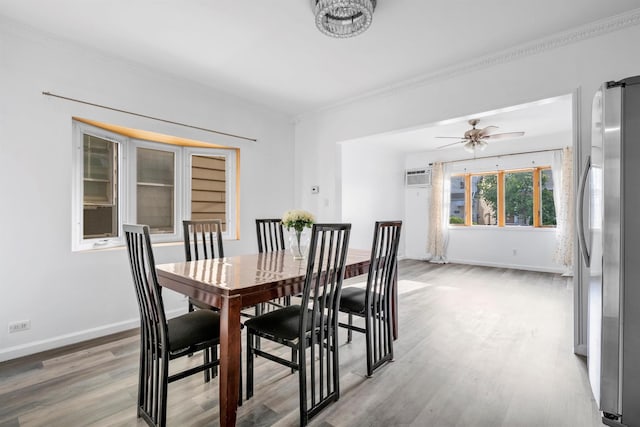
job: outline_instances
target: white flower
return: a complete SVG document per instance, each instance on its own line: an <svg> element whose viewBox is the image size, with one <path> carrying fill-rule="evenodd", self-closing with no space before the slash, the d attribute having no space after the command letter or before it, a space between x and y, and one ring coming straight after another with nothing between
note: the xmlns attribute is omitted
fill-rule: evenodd
<svg viewBox="0 0 640 427"><path fill-rule="evenodd" d="M285 212L282 218L282 224L288 229L293 228L297 231L301 231L305 227L311 227L315 220L314 216L310 212L302 210L290 210Z"/></svg>

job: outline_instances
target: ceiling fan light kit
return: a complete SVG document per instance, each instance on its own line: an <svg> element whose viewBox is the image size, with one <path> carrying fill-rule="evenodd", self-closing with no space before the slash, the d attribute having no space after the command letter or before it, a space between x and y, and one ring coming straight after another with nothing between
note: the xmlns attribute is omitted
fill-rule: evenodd
<svg viewBox="0 0 640 427"><path fill-rule="evenodd" d="M374 10L376 6L377 0L311 0L311 4L314 11L316 24L318 28L322 33L332 37L341 38L346 38L358 35L365 31L371 24Z"/></svg>
<svg viewBox="0 0 640 427"><path fill-rule="evenodd" d="M497 126L488 126L484 128L476 128L476 126L480 120L478 119L471 119L468 122L473 128L465 132L463 138L445 136L436 138L451 138L461 140L454 143L438 147L438 149L449 147L457 144L462 143L465 150L473 154L476 150L484 150L488 145L488 140L495 140L523 136L524 132L493 133Z"/></svg>

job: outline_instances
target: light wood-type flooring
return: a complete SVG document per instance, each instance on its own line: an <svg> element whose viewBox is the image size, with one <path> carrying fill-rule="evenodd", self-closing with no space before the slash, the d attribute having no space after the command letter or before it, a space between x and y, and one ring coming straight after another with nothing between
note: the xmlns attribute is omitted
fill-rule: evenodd
<svg viewBox="0 0 640 427"><path fill-rule="evenodd" d="M400 262L399 288L400 336L395 345L395 361L376 371L372 378L366 378L364 336L355 333L353 343L340 346L341 398L311 421L311 426L370 426L585 427L601 425L590 391L584 359L572 353L572 280L554 274L450 264L440 265L406 260ZM138 334L130 331L113 337L0 364L0 427L17 426L145 426L144 422L136 418ZM299 420L297 375L274 363L258 358L256 362L255 395L238 410L238 426L296 426ZM193 426L218 425L218 380L205 384L199 374L169 385L169 426ZM190 364L195 360L184 358L171 363Z"/></svg>

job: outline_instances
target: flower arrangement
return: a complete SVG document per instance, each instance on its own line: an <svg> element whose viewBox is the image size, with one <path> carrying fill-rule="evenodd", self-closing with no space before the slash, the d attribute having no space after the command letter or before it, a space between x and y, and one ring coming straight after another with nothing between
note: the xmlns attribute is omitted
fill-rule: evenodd
<svg viewBox="0 0 640 427"><path fill-rule="evenodd" d="M306 227L310 228L315 221L313 214L303 210L290 210L285 212L281 220L283 224L289 231L292 227L295 231L300 232Z"/></svg>

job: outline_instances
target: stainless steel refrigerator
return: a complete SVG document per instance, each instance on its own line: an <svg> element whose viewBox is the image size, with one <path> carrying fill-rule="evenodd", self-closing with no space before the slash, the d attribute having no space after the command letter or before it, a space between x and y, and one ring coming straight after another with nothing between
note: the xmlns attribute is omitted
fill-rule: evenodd
<svg viewBox="0 0 640 427"><path fill-rule="evenodd" d="M590 269L589 286L588 363L589 377L594 396L602 413L603 423L612 426L640 427L640 75L616 82L605 83L594 97L592 115L592 148L584 173L580 180L578 226L580 246L584 261Z"/></svg>

